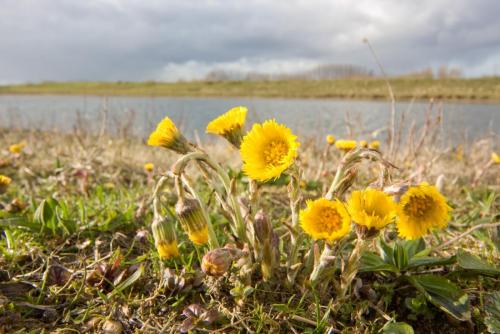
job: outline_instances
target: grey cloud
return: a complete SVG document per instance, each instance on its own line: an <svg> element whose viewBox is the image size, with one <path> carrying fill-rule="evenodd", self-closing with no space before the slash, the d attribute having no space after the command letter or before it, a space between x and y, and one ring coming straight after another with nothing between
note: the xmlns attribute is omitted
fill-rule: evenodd
<svg viewBox="0 0 500 334"><path fill-rule="evenodd" d="M0 82L13 82L51 80L115 80L174 79L163 72L174 64L192 64L184 70L196 71L193 62L207 68L227 64L253 63L289 61L351 63L376 68L366 47L361 41L364 36L369 38L390 73L398 73L448 63L463 67L467 74L475 75L493 71L496 61L500 62L500 20L496 17L500 9L500 2L493 0L428 0L416 2L392 0L378 1L364 0L355 2L346 0L276 1L181 1L97 0L81 1L59 0L2 0L0 7Z"/></svg>

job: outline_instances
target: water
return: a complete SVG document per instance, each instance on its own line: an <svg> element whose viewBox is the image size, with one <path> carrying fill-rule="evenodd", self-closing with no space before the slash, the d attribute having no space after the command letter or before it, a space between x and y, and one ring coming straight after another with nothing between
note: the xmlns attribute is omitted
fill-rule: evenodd
<svg viewBox="0 0 500 334"><path fill-rule="evenodd" d="M349 131L347 124L350 123L353 136L358 139L383 138L389 121L390 105L387 101L362 101L319 99L275 99L253 98L205 98L139 97L114 97L106 98L91 96L45 96L3 95L0 99L0 127L31 128L45 130L71 131L77 127L92 131L99 132L104 122L109 133L116 133L121 129L128 129L128 134L145 137L153 130L157 122L168 115L189 138L195 132L203 138L206 125L210 120L234 106L242 105L249 107L249 121L253 122L273 118L288 125L297 135L322 138L330 133L339 137L346 136ZM489 136L493 133L498 136L497 130L500 126L500 104L463 103L435 103L432 115L436 117L442 108L444 119L441 132L447 140L477 139ZM421 125L429 108L429 102L401 102L396 105L398 121L402 111L406 115L403 129L407 130L413 121ZM107 110L105 123L103 110Z"/></svg>

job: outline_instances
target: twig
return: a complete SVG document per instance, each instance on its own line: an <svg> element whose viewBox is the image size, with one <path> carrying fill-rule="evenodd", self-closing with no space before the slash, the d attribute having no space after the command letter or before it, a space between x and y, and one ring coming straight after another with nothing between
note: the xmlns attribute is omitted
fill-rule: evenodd
<svg viewBox="0 0 500 334"><path fill-rule="evenodd" d="M479 229L486 228L491 228L500 227L500 222L495 222L497 223L492 223L477 225L472 227L466 231L454 238L442 244L437 246L431 250L431 252L435 252L453 243Z"/></svg>

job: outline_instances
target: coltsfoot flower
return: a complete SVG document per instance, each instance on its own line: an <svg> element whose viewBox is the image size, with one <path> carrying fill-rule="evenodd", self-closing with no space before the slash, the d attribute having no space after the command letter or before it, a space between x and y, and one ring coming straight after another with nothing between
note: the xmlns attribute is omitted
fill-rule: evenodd
<svg viewBox="0 0 500 334"><path fill-rule="evenodd" d="M185 154L192 151L187 141L177 128L173 122L166 116L157 126L156 130L152 132L148 140L148 145L153 146L158 146L173 150L174 151L181 154Z"/></svg>
<svg viewBox="0 0 500 334"><path fill-rule="evenodd" d="M396 205L390 196L379 190L373 189L367 189L362 191L353 191L348 202L348 210L354 222L360 225L365 226L369 229L379 230L383 228L391 222L395 215L396 209Z"/></svg>
<svg viewBox="0 0 500 334"><path fill-rule="evenodd" d="M175 257L179 256L177 241L174 228L172 223L165 218L156 218L153 222L151 227L155 245L161 259L166 260Z"/></svg>
<svg viewBox="0 0 500 334"><path fill-rule="evenodd" d="M7 189L10 184L11 184L12 180L8 176L2 175L0 173L0 194L4 193Z"/></svg>
<svg viewBox="0 0 500 334"><path fill-rule="evenodd" d="M363 148L367 148L368 146L368 142L366 140L363 140L359 141L359 146Z"/></svg>
<svg viewBox="0 0 500 334"><path fill-rule="evenodd" d="M335 143L336 148L340 150L346 151L346 152L356 148L357 144L356 141L352 140L337 140Z"/></svg>
<svg viewBox="0 0 500 334"><path fill-rule="evenodd" d="M15 154L20 154L26 146L26 142L24 141L22 141L22 142L10 145L9 148L10 153Z"/></svg>
<svg viewBox="0 0 500 334"><path fill-rule="evenodd" d="M300 223L303 230L315 240L324 240L331 243L343 237L349 233L351 228L351 218L343 203L337 200L330 201L324 198L306 201L308 207L300 212Z"/></svg>
<svg viewBox="0 0 500 334"><path fill-rule="evenodd" d="M491 155L491 159L494 163L499 164L500 164L500 155L494 152Z"/></svg>
<svg viewBox="0 0 500 334"><path fill-rule="evenodd" d="M406 193L401 196L397 209L398 216L397 225L399 235L407 239L416 239L427 234L433 229L446 227L450 218L450 214L451 209L448 205L445 198L435 187L425 183L419 185L410 187Z"/></svg>
<svg viewBox="0 0 500 334"><path fill-rule="evenodd" d="M368 146L371 149L377 150L379 149L381 144L380 141L376 140L375 140L371 142L370 142Z"/></svg>
<svg viewBox="0 0 500 334"><path fill-rule="evenodd" d="M145 163L144 166L143 165L145 171L150 173L153 172L154 168L154 164L152 163Z"/></svg>
<svg viewBox="0 0 500 334"><path fill-rule="evenodd" d="M335 137L332 135L327 135L326 137L326 141L329 145L333 145L335 142Z"/></svg>
<svg viewBox="0 0 500 334"><path fill-rule="evenodd" d="M274 120L269 120L261 124L255 124L253 127L243 139L240 150L241 157L243 161L243 170L248 177L255 180L264 182L273 179L277 178L294 163L300 143L296 141L297 137L286 126L279 124Z"/></svg>
<svg viewBox="0 0 500 334"><path fill-rule="evenodd" d="M180 198L176 205L175 210L181 224L188 234L189 239L194 243L198 245L205 244L208 240L208 223L203 212L201 207L199 203L196 199L186 198Z"/></svg>
<svg viewBox="0 0 500 334"><path fill-rule="evenodd" d="M224 114L213 120L207 125L206 132L222 136L232 144L239 149L241 143L243 132L243 128L246 120L247 108L242 106L238 106L229 110Z"/></svg>

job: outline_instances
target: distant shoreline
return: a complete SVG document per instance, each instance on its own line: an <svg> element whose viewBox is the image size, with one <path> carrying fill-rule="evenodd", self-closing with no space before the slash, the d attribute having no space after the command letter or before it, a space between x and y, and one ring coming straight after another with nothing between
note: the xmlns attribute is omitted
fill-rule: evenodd
<svg viewBox="0 0 500 334"><path fill-rule="evenodd" d="M10 85L0 86L0 95L59 95L157 97L208 97L233 98L237 97L248 98L254 97L267 98L345 99L350 100L389 100L388 90L384 80L377 78L368 79L347 79L312 81L299 80L277 81L238 81L210 82L202 81L167 83L161 82L48 82L33 84ZM397 100L427 100L431 99L462 102L500 103L500 77L470 79L436 79L392 78L390 82Z"/></svg>

